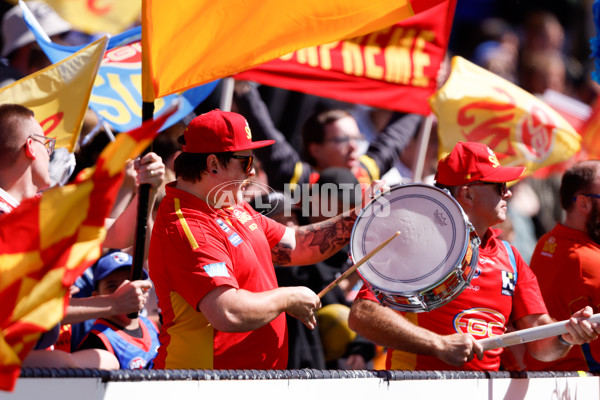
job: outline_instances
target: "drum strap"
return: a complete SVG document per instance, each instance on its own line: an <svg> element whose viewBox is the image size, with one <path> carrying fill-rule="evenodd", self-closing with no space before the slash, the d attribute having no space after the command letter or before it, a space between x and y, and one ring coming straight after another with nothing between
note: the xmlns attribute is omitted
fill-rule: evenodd
<svg viewBox="0 0 600 400"><path fill-rule="evenodd" d="M507 251L511 265L513 268L514 275L515 279L515 285L517 281L517 269L515 256L511 246L508 241L503 240L502 242L504 245Z"/></svg>

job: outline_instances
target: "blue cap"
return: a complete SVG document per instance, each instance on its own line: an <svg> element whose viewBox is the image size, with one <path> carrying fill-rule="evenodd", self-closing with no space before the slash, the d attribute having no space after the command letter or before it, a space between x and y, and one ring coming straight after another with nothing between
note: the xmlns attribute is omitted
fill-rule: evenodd
<svg viewBox="0 0 600 400"><path fill-rule="evenodd" d="M94 286L97 286L98 282L105 278L117 270L123 268L131 268L133 259L132 256L124 252L118 251L109 253L99 259L94 270ZM143 279L147 279L149 274L143 269Z"/></svg>

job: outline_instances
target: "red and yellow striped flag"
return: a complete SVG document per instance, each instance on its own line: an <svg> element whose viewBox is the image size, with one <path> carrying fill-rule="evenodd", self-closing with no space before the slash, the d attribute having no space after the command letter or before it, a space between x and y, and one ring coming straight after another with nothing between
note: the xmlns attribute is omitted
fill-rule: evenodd
<svg viewBox="0 0 600 400"><path fill-rule="evenodd" d="M443 87L430 98L430 104L438 119L439 150L440 156L447 155L458 141L468 141L485 143L496 152L507 156L499 160L505 166L523 165L527 167L526 174L531 174L541 168L556 164L568 159L576 154L580 148L581 137L569 123L556 111L540 99L502 78L460 57L453 57L450 77Z"/></svg>
<svg viewBox="0 0 600 400"><path fill-rule="evenodd" d="M441 3L446 0L312 0L292 1L270 0L145 0L142 4L142 94L144 101L150 102L157 98L191 88L207 82L243 71L296 50L348 38L364 35L391 25Z"/></svg>
<svg viewBox="0 0 600 400"><path fill-rule="evenodd" d="M0 218L0 312L0 390L13 390L20 372L21 362L33 348L42 333L50 329L62 319L68 303L68 289L79 275L101 256L101 246L106 233L104 222L111 209L122 179L125 163L140 154L150 143L172 111L131 132L123 133L101 153L96 166L82 171L73 184L48 190L43 195L26 200L16 209Z"/></svg>

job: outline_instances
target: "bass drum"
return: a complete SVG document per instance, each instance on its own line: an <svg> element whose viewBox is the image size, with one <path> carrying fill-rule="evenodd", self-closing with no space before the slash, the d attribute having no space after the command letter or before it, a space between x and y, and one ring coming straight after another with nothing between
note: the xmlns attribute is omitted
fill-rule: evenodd
<svg viewBox="0 0 600 400"><path fill-rule="evenodd" d="M469 285L476 268L480 241L466 215L456 200L445 191L427 184L408 184L395 187L376 197L361 211L353 228L350 241L352 259L357 262L398 230L401 234L356 270L381 303L399 311L416 312L430 311L451 301Z"/></svg>

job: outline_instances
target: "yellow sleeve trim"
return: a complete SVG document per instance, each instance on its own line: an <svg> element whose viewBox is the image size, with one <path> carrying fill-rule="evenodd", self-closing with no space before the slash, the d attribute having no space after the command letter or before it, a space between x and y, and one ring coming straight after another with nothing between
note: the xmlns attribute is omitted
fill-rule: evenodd
<svg viewBox="0 0 600 400"><path fill-rule="evenodd" d="M362 155L359 159L362 164L364 165L368 172L371 177L372 180L376 180L380 179L380 171L378 166L376 162L370 157L366 155Z"/></svg>
<svg viewBox="0 0 600 400"><path fill-rule="evenodd" d="M175 212L177 216L189 242L191 246L194 250L199 247L197 242L192 234L188 224L184 217L180 207L180 201L178 198L174 198L174 202Z"/></svg>
<svg viewBox="0 0 600 400"><path fill-rule="evenodd" d="M302 174L303 170L303 166L302 161L298 161L295 166L293 175L291 179L290 180L290 190L293 191L297 188L298 182Z"/></svg>

